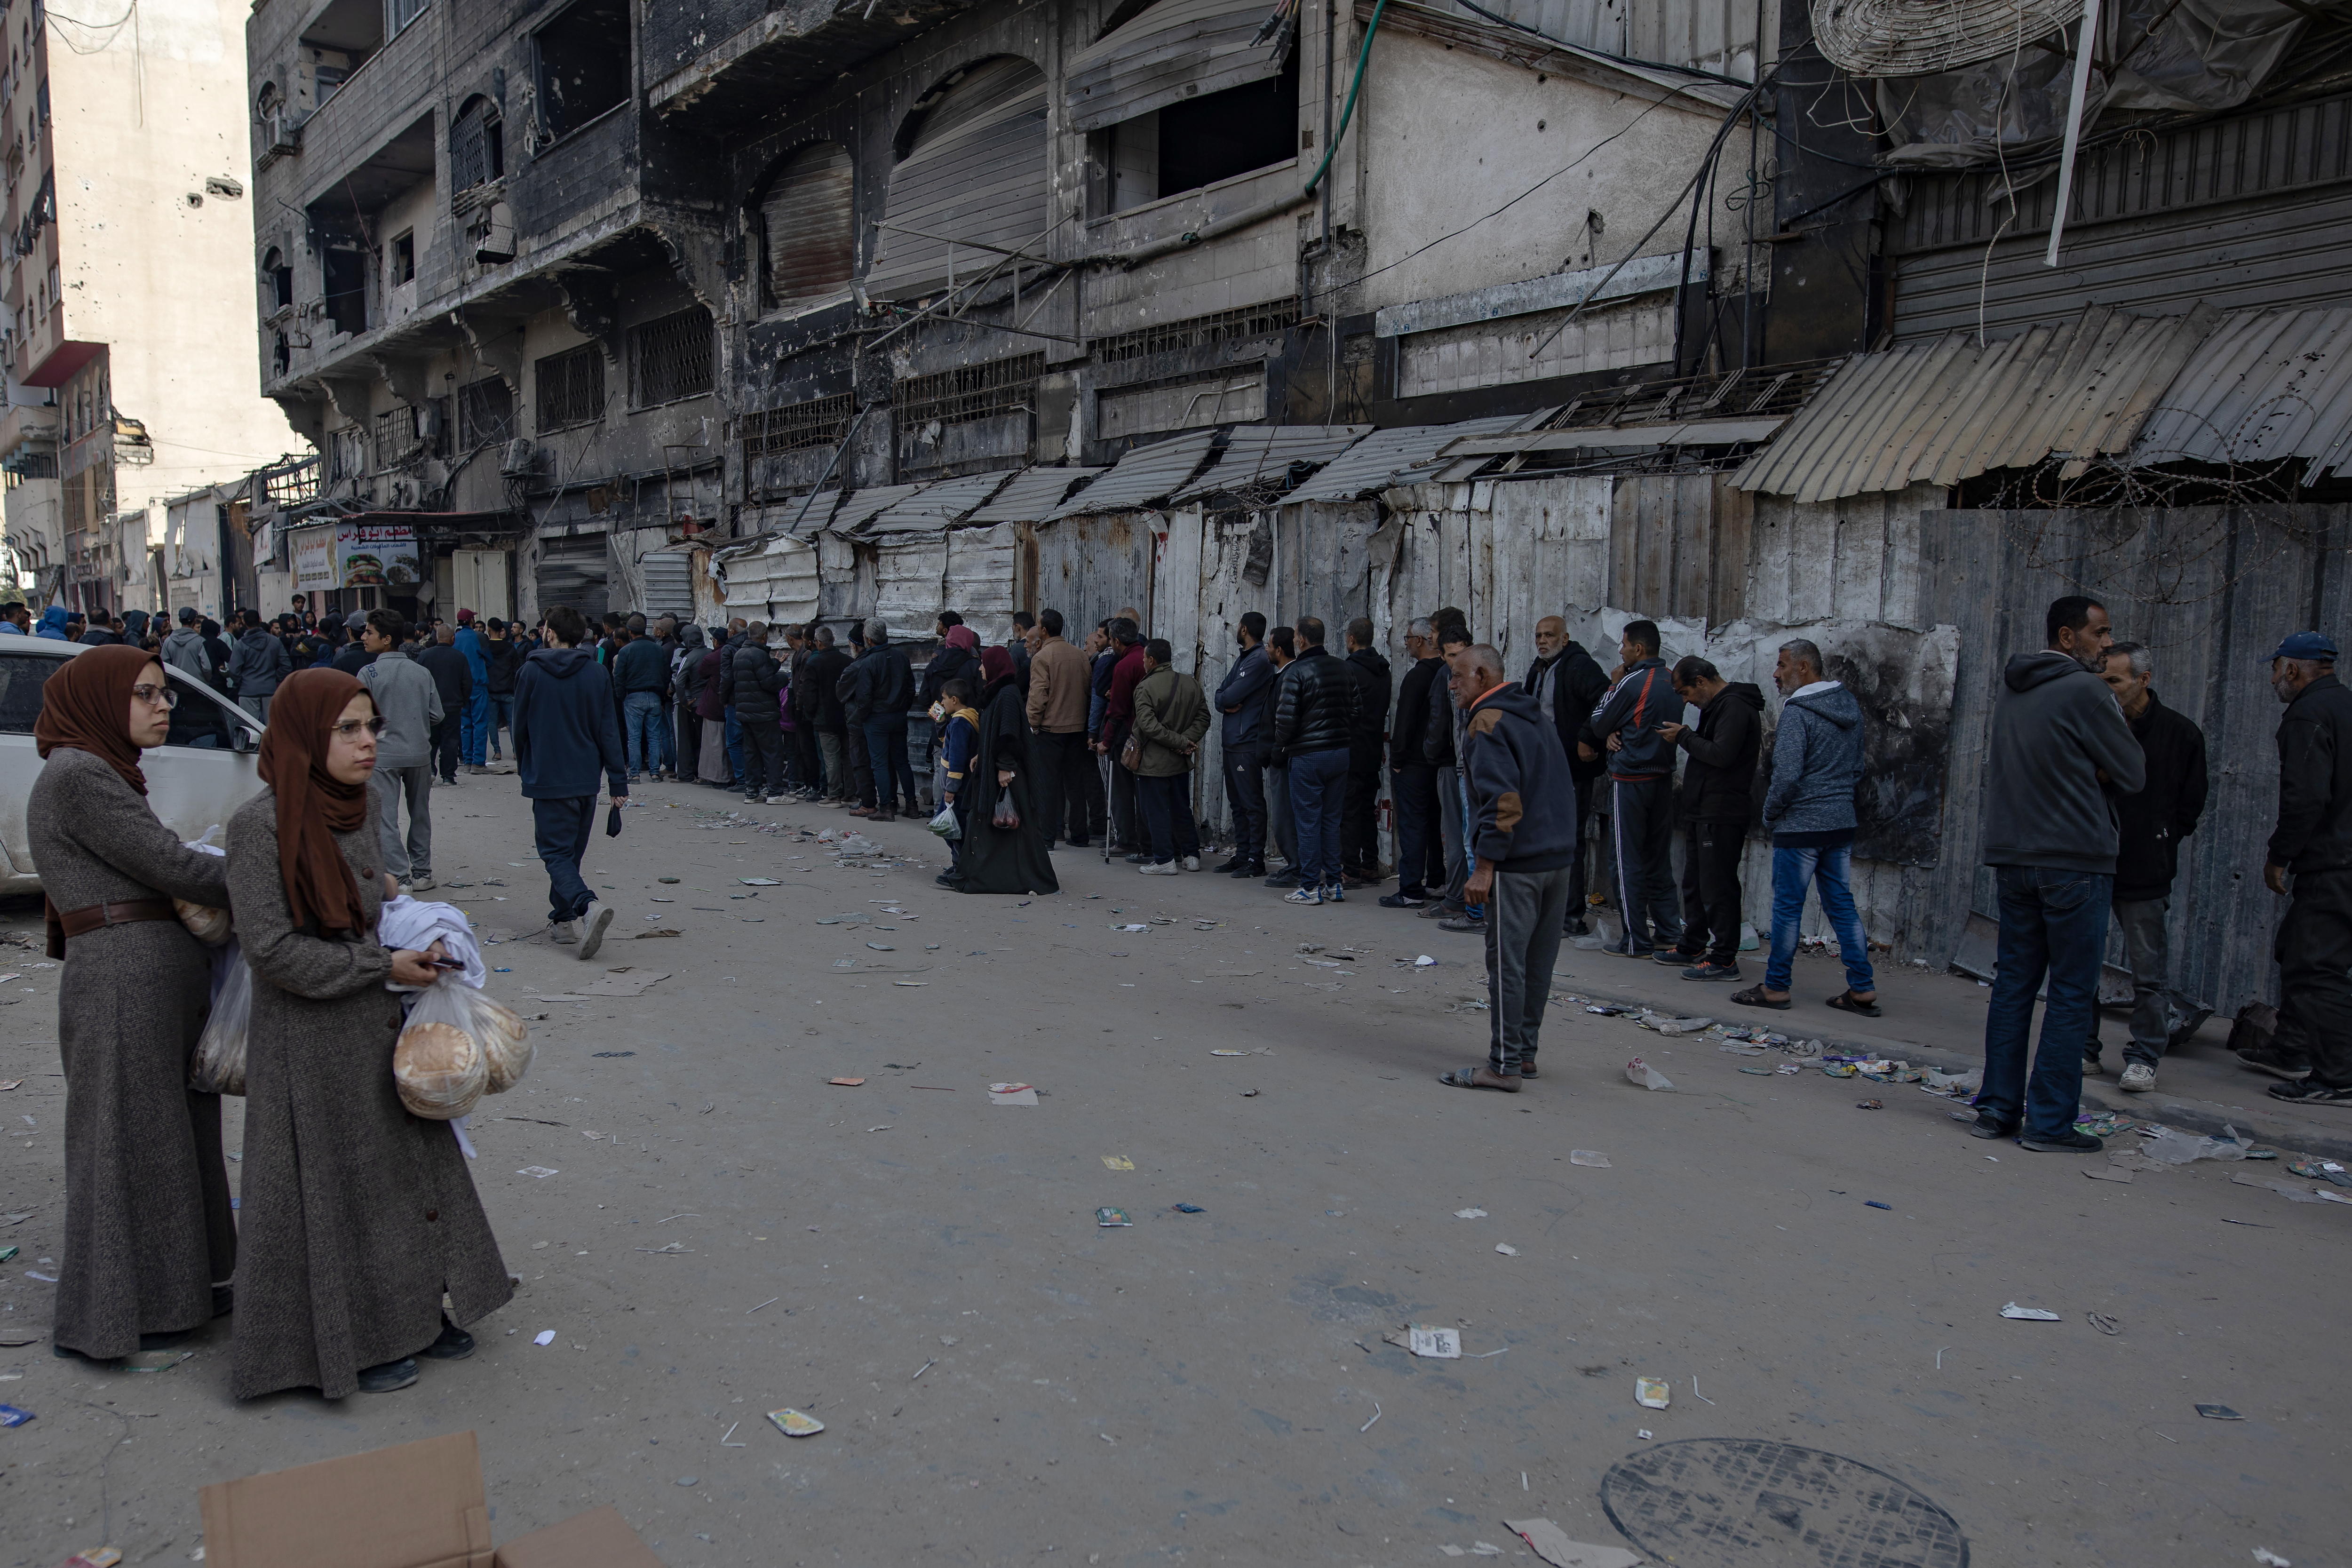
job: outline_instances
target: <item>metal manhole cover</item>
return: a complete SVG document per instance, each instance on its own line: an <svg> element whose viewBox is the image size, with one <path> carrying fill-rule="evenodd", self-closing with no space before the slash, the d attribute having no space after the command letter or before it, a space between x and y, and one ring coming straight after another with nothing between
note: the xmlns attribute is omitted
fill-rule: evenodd
<svg viewBox="0 0 2352 1568"><path fill-rule="evenodd" d="M1688 1439L1660 1444L1616 1464L1602 1479L1601 1497L1611 1521L1640 1549L1675 1568L1968 1568L1969 1545L1956 1520L1923 1494L1871 1466L1818 1450L1759 1440Z"/></svg>

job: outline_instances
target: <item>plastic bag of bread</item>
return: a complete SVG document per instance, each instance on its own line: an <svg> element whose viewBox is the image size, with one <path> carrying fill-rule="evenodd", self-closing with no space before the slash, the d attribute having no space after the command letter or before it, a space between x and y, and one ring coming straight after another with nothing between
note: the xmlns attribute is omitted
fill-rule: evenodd
<svg viewBox="0 0 2352 1568"><path fill-rule="evenodd" d="M418 994L397 1039L393 1064L396 1086L403 1103L411 1113L424 1119L447 1121L468 1114L483 1093L488 1076L488 1057L472 1032L473 1017L467 989L452 976Z"/></svg>
<svg viewBox="0 0 2352 1568"><path fill-rule="evenodd" d="M232 911L224 908L215 908L175 898L173 901L176 912L184 928L201 942L208 946L218 947L227 943L233 933ZM220 830L219 825L213 825L196 840L184 842L184 847L215 856L225 856L226 850L210 841Z"/></svg>
<svg viewBox="0 0 2352 1568"><path fill-rule="evenodd" d="M488 1063L485 1093L503 1093L522 1079L532 1060L534 1048L529 1039L527 1024L521 1016L477 988L465 993L472 1012L472 1032Z"/></svg>
<svg viewBox="0 0 2352 1568"><path fill-rule="evenodd" d="M191 1087L205 1094L244 1096L247 1035L251 1006L252 983L249 968L238 952L231 950L215 956L215 981L210 1011L196 1047L191 1068Z"/></svg>

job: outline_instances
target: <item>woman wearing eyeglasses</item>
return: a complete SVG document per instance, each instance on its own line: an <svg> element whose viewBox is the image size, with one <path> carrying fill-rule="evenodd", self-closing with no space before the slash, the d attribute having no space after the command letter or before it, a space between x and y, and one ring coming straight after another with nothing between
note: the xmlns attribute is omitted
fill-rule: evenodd
<svg viewBox="0 0 2352 1568"><path fill-rule="evenodd" d="M223 1157L219 1098L188 1089L188 1065L209 1006L210 954L175 917L174 898L217 909L228 904L222 858L186 848L150 809L140 753L165 742L173 695L153 656L130 646L106 646L66 660L47 680L34 737L44 765L27 800L28 838L47 894L50 955L64 960L58 1032L67 1086L65 1226L52 1333L54 1352L103 1361L170 1344L226 1309L237 1239Z"/></svg>
<svg viewBox="0 0 2352 1568"><path fill-rule="evenodd" d="M375 941L378 913L388 891L369 784L383 722L360 679L338 670L298 670L278 688L257 760L267 789L237 812L228 826L229 891L255 983L247 1051L238 1311L231 1392L244 1399L290 1387L315 1387L328 1398L406 1387L419 1377L416 1358L463 1359L475 1346L462 1328L506 1302L512 1288L450 1123L411 1116L396 1093L391 1061L404 1011L386 982L422 987L436 979L434 952L388 951Z"/></svg>

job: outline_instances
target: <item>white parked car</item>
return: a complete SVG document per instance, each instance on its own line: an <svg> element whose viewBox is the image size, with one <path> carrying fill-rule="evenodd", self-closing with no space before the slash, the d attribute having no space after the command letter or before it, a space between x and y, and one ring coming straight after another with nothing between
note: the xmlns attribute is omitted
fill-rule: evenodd
<svg viewBox="0 0 2352 1568"><path fill-rule="evenodd" d="M151 805L163 824L183 840L194 840L215 823L225 826L233 812L262 789L255 759L262 730L259 721L201 682L166 666L169 683L179 694L167 742L142 756ZM26 806L41 766L33 731L42 708L42 685L64 660L91 650L80 645L28 636L0 637L0 894L38 891L41 885L30 852Z"/></svg>

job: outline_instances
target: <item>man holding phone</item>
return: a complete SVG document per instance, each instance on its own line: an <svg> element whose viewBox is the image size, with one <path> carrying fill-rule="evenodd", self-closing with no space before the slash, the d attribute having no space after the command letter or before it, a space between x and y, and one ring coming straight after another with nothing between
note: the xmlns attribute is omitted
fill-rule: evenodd
<svg viewBox="0 0 2352 1568"><path fill-rule="evenodd" d="M555 942L577 945L577 958L587 960L595 954L614 917L611 907L595 899L580 872L594 828L598 775L604 773L614 812L626 805L626 763L607 673L591 652L579 647L589 632L585 617L572 606L556 606L544 617L551 646L531 652L516 678L511 731L522 793L533 805L536 851L551 875L550 922Z"/></svg>

